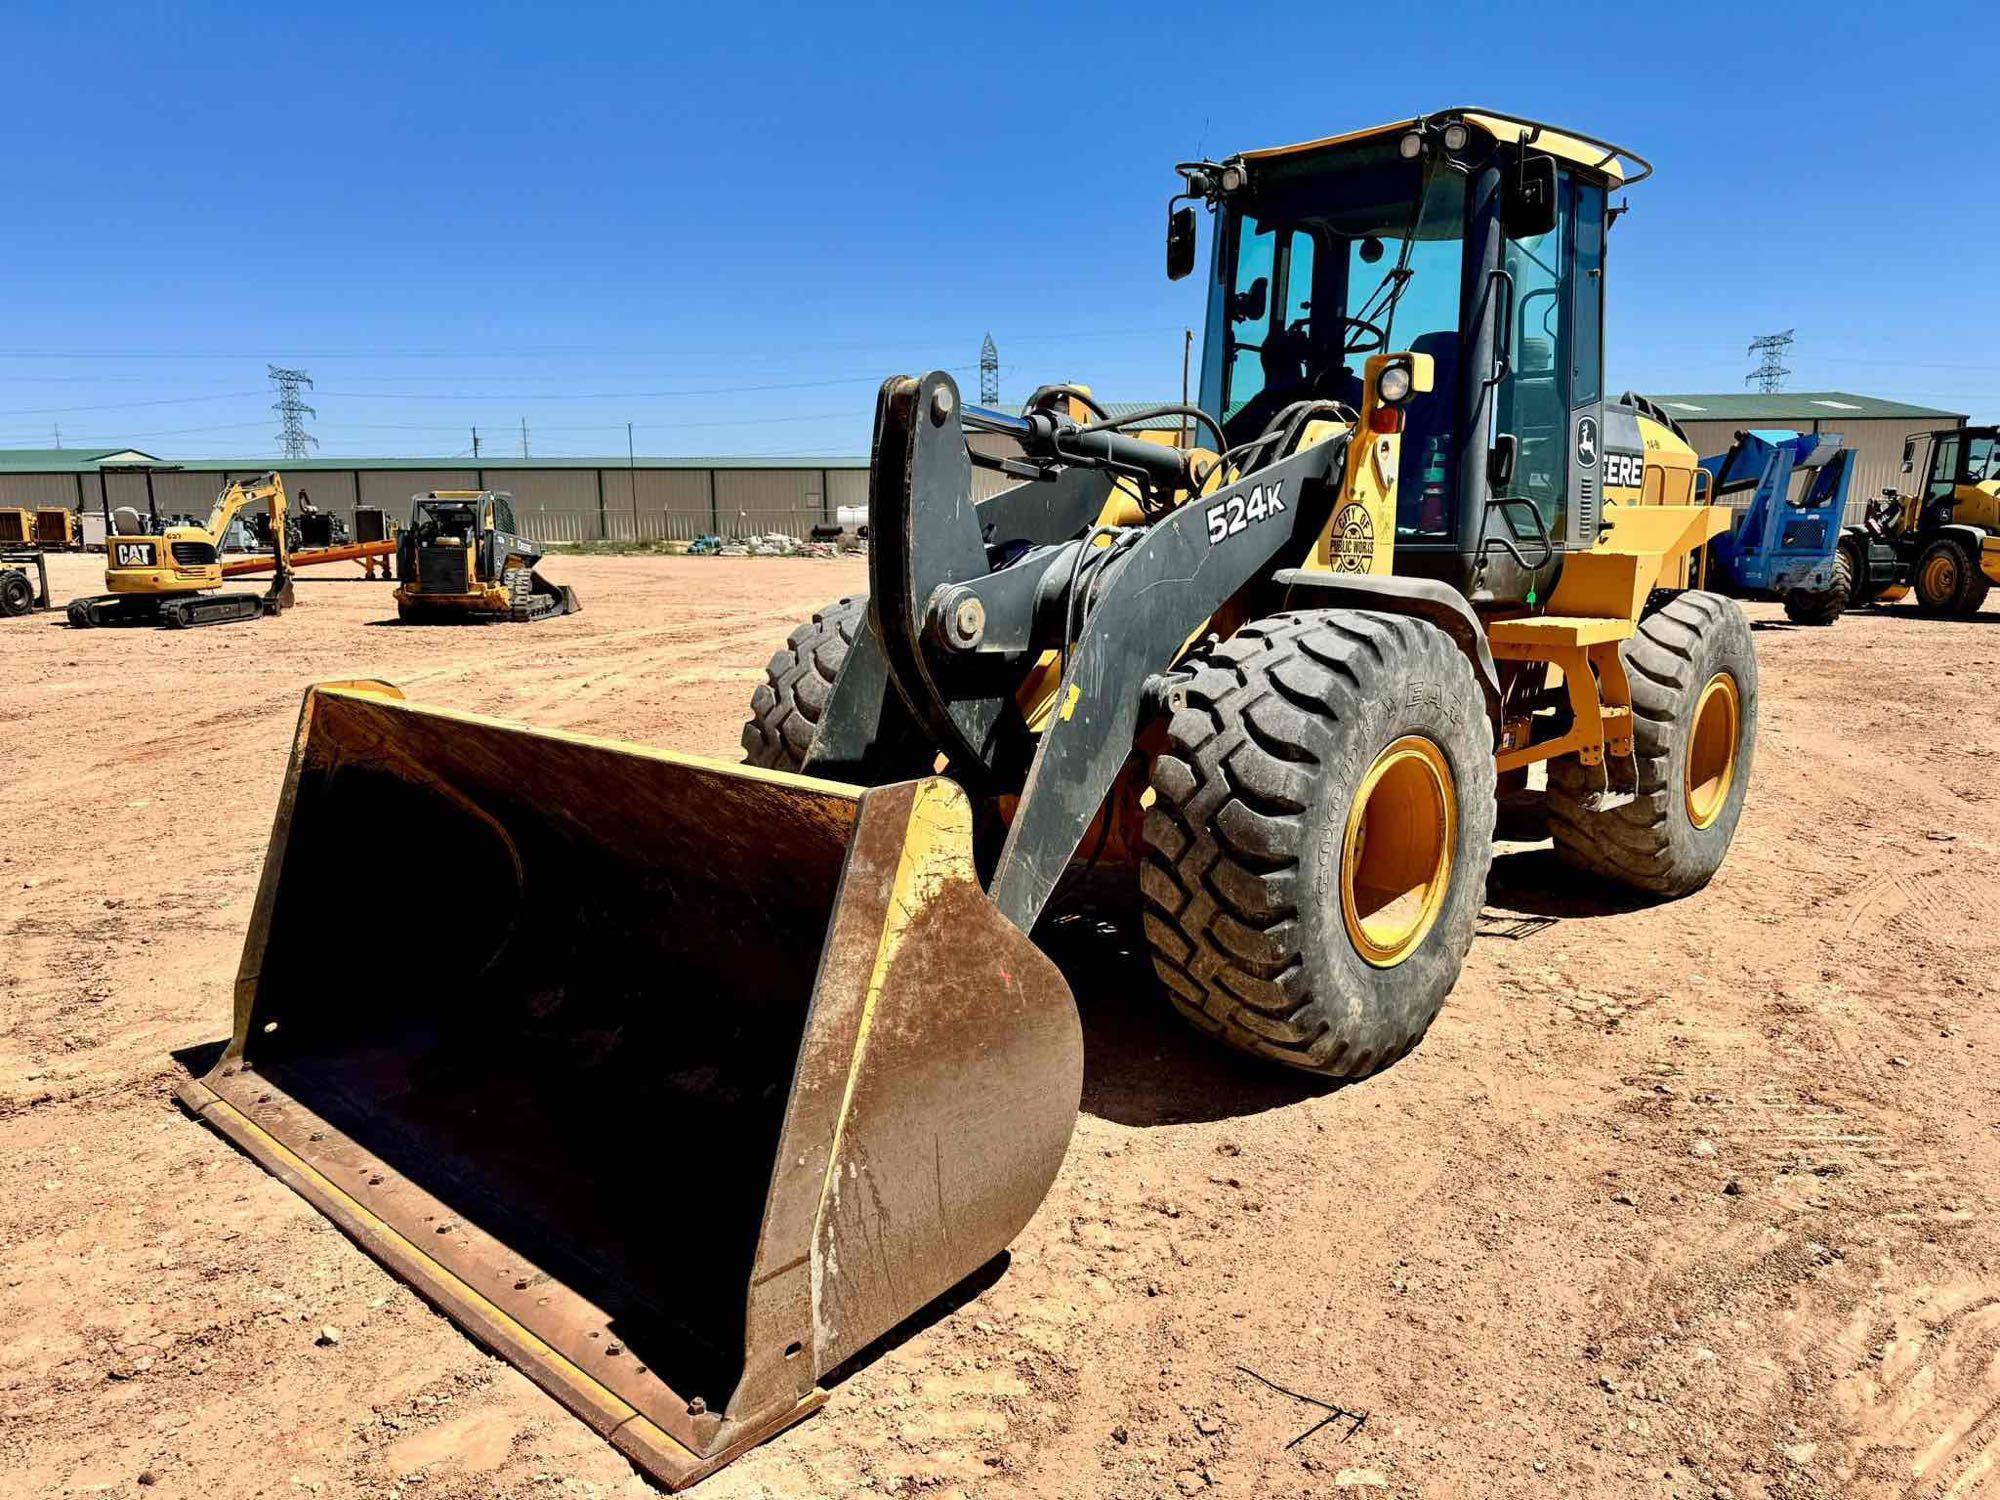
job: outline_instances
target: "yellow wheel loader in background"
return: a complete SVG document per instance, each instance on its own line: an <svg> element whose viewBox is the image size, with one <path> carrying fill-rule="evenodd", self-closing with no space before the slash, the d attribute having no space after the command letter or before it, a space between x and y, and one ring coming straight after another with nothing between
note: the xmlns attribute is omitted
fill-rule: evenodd
<svg viewBox="0 0 2000 1500"><path fill-rule="evenodd" d="M121 507L107 514L106 594L72 600L66 610L71 628L151 623L183 628L247 621L278 613L294 604L294 590L285 537L288 502L283 477L273 471L251 479L229 481L217 499L205 523L161 526L156 509L145 519L133 508ZM230 527L244 508L262 505L270 517L274 545L271 585L262 593L217 593L225 578L219 550Z"/></svg>
<svg viewBox="0 0 2000 1500"><path fill-rule="evenodd" d="M399 539L397 556L400 583L395 593L399 619L408 624L451 619L495 619L525 622L581 610L574 589L549 582L536 568L543 555L540 544L518 533L511 493L491 491L438 491L415 496L410 526Z"/></svg>
<svg viewBox="0 0 2000 1500"><path fill-rule="evenodd" d="M237 983L229 1048L182 1100L661 1481L685 1486L819 1406L827 1375L1001 1251L1029 1220L1061 1164L1080 1100L1082 1029L1065 978L1030 937L1074 870L1124 872L1167 998L1222 1042L1326 1077L1360 1078L1415 1047L1458 976L1486 890L1499 778L1545 762L1557 851L1582 870L1669 897L1699 888L1723 861L1748 789L1758 704L1752 640L1735 604L1690 585L1726 513L1693 502L1693 454L1648 457L1658 427L1601 389L1606 192L1647 172L1629 151L1496 113L1460 109L1308 144L1181 166L1185 189L1169 207L1169 275L1192 270L1199 203L1215 220L1201 406L1105 417L1079 388L1045 389L1019 418L965 407L947 374L892 378L878 397L871 478L871 590L796 632L754 700L746 767L412 705L384 685L326 685L308 693ZM390 902L437 909L436 864L380 860L350 829L388 816L414 849L450 850L448 908L477 920L411 923L378 981L358 990L324 960L318 913L363 877ZM1163 412L1183 418L1204 447L1174 447L1128 429ZM1000 466L1020 483L975 502L972 463ZM973 456L967 433L1010 434L1012 456Z"/></svg>
<svg viewBox="0 0 2000 1500"><path fill-rule="evenodd" d="M2000 581L2000 426L1942 429L1907 439L1901 468L1911 492L1888 490L1868 507L1864 523L1844 530L1839 547L1851 575L1849 607L1894 602L1913 592L1920 612L1961 618L1979 612L1991 587Z"/></svg>

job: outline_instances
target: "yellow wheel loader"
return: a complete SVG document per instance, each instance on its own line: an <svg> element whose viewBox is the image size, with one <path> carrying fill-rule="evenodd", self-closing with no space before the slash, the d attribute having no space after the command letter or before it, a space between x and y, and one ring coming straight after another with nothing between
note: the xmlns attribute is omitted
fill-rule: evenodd
<svg viewBox="0 0 2000 1500"><path fill-rule="evenodd" d="M275 472L226 483L205 522L162 525L154 504L145 518L135 509L122 506L106 514L106 594L72 600L66 609L72 629L140 623L183 628L239 622L276 614L294 604L294 590L284 530L288 503L283 477ZM263 593L217 592L225 580L220 551L223 539L241 512L254 505L265 508L275 540L271 584Z"/></svg>
<svg viewBox="0 0 2000 1500"><path fill-rule="evenodd" d="M1920 612L1961 618L1979 612L1992 585L2000 582L2000 426L1942 429L1907 439L1901 469L1910 478L1911 494L1890 489L1869 505L1863 524L1845 530L1839 547L1851 578L1849 605L1857 608L1896 601L1913 592Z"/></svg>
<svg viewBox="0 0 2000 1500"><path fill-rule="evenodd" d="M1557 850L1584 871L1672 897L1701 886L1722 862L1748 789L1757 713L1756 660L1738 607L1697 587L1698 554L1729 520L1693 498L1693 453L1650 455L1660 428L1601 389L1606 193L1648 171L1623 149L1493 112L1459 109L1298 146L1185 165L1169 215L1169 274L1193 269L1199 204L1215 223L1201 406L1108 417L1081 388L1046 388L1016 417L964 406L949 375L892 378L878 396L871 479L871 589L796 631L755 697L744 766L415 706L383 685L326 685L308 693L238 979L231 1043L184 1104L305 1195L369 1251L670 1487L690 1483L819 1406L830 1373L999 1253L1033 1215L1062 1161L1080 1099L1082 1028L1064 977L1031 936L1075 872L1114 873L1137 895L1164 996L1221 1042L1328 1077L1360 1078L1415 1047L1458 976L1486 889L1499 779L1546 762ZM418 912L379 981L358 990L324 961L318 913L357 880ZM380 861L351 828L385 818L448 861ZM1166 413L1201 444L1176 448L1131 427ZM993 464L1019 483L975 501L972 464ZM1007 453L974 455L973 434L1005 434Z"/></svg>
<svg viewBox="0 0 2000 1500"><path fill-rule="evenodd" d="M397 557L401 582L395 592L399 619L408 624L453 619L489 619L525 622L581 610L574 589L549 582L536 568L543 555L540 545L518 532L510 493L491 491L435 491L414 497L410 526L399 539Z"/></svg>

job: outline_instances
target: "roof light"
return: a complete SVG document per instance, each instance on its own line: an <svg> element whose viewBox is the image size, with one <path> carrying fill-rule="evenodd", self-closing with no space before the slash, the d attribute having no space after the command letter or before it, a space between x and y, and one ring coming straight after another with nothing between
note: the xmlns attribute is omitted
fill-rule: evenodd
<svg viewBox="0 0 2000 1500"><path fill-rule="evenodd" d="M1234 192L1242 188L1247 180L1247 173L1240 163L1230 163L1224 167L1221 173L1221 185L1224 192Z"/></svg>
<svg viewBox="0 0 2000 1500"><path fill-rule="evenodd" d="M1464 150L1469 143L1470 136L1469 129L1462 121L1452 121L1445 126L1442 133L1443 143L1447 150L1455 153Z"/></svg>
<svg viewBox="0 0 2000 1500"><path fill-rule="evenodd" d="M1423 137L1420 131L1413 130L1402 136L1398 147L1401 157L1406 160L1416 160L1423 153Z"/></svg>

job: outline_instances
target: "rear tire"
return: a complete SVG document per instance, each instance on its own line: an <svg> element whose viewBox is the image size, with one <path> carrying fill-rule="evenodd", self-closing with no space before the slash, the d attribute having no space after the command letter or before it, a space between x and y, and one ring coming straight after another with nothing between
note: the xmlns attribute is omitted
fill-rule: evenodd
<svg viewBox="0 0 2000 1500"><path fill-rule="evenodd" d="M1787 617L1795 624L1811 626L1826 626L1834 624L1845 610L1852 589L1853 573L1848 554L1843 550L1838 550L1833 561L1831 582L1826 589L1815 592L1795 590L1786 596L1784 606Z"/></svg>
<svg viewBox="0 0 2000 1500"><path fill-rule="evenodd" d="M1757 712L1757 664L1747 622L1736 604L1713 593L1686 590L1640 620L1636 635L1620 648L1631 685L1638 782L1636 800L1619 807L1593 811L1587 800L1604 786L1603 767L1585 767L1575 756L1563 756L1549 765L1548 812L1556 853L1564 862L1589 874L1663 897L1684 896L1706 884L1722 863L1740 816L1754 758Z"/></svg>
<svg viewBox="0 0 2000 1500"><path fill-rule="evenodd" d="M1918 557L1912 580L1919 610L1928 614L1947 616L1968 616L1977 612L1983 603L1990 586L1970 549L1958 539L1946 536L1933 541Z"/></svg>
<svg viewBox="0 0 2000 1500"><path fill-rule="evenodd" d="M803 766L835 680L865 617L867 596L848 596L817 611L810 622L794 629L785 647L773 655L766 668L767 680L753 691L750 717L740 737L747 765L797 772Z"/></svg>
<svg viewBox="0 0 2000 1500"><path fill-rule="evenodd" d="M33 609L35 601L35 589L25 574L11 570L0 574L0 617L20 617L29 614Z"/></svg>
<svg viewBox="0 0 2000 1500"><path fill-rule="evenodd" d="M1440 629L1406 616L1339 610L1294 612L1256 621L1196 659L1187 703L1168 726L1168 747L1155 761L1140 878L1145 930L1157 974L1174 1005L1192 1024L1248 1053L1332 1078L1359 1078L1397 1061L1420 1041L1458 977L1485 895L1495 813L1494 744L1485 704L1465 657Z"/></svg>

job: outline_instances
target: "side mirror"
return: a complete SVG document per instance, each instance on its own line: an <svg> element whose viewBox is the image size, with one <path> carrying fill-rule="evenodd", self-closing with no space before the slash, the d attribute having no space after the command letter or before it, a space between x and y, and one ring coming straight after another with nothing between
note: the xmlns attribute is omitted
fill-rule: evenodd
<svg viewBox="0 0 2000 1500"><path fill-rule="evenodd" d="M1512 433L1502 433L1497 436L1487 455L1487 475L1489 488L1495 492L1503 492L1510 488L1515 473L1518 450L1518 438Z"/></svg>
<svg viewBox="0 0 2000 1500"><path fill-rule="evenodd" d="M1526 155L1520 160L1509 180L1504 195L1502 216L1504 231L1509 239L1531 239L1551 232L1557 224L1557 175L1555 158L1544 155Z"/></svg>
<svg viewBox="0 0 2000 1500"><path fill-rule="evenodd" d="M1233 294L1231 300L1231 319L1235 322L1252 322L1261 320L1266 312L1268 292L1268 280L1264 277L1257 277L1248 288Z"/></svg>
<svg viewBox="0 0 2000 1500"><path fill-rule="evenodd" d="M1196 216L1193 207L1183 207L1170 214L1167 237L1166 254L1167 277L1171 280L1183 279L1194 270L1196 255Z"/></svg>

